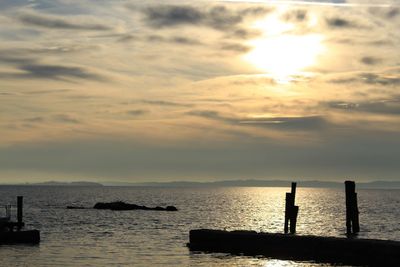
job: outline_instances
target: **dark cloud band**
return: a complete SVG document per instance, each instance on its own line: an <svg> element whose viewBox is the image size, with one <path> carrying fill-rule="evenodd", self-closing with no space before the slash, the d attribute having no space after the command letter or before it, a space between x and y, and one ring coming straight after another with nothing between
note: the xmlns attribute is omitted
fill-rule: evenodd
<svg viewBox="0 0 400 267"><path fill-rule="evenodd" d="M192 6L158 5L160 6L151 6L143 9L144 19L149 26L156 28L173 27L185 25L199 25L222 30L231 28L242 22L245 18L252 17L257 17L265 14L271 11L271 8L263 7L253 7L236 10L230 9L223 6L215 6L205 9Z"/></svg>
<svg viewBox="0 0 400 267"><path fill-rule="evenodd" d="M83 23L79 23L70 21L69 19L58 17L39 14L27 13L22 13L15 18L25 25L27 25L54 29L77 30L91 30L102 31L111 29L109 26L101 24Z"/></svg>

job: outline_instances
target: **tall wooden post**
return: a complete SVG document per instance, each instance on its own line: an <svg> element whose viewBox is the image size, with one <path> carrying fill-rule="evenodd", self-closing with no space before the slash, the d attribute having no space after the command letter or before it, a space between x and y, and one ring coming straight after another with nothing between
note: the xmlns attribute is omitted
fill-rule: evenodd
<svg viewBox="0 0 400 267"><path fill-rule="evenodd" d="M360 231L359 222L359 215L357 199L357 193L355 193L355 182L353 181L345 181L346 206L346 233L349 234L355 234L359 232Z"/></svg>
<svg viewBox="0 0 400 267"><path fill-rule="evenodd" d="M294 205L294 201L296 192L296 188L297 184L296 182L292 182L291 185L291 193L293 197L293 203Z"/></svg>
<svg viewBox="0 0 400 267"><path fill-rule="evenodd" d="M290 232L291 234L295 234L296 232L297 217L299 208L298 206L293 206L292 209L292 211L290 219Z"/></svg>
<svg viewBox="0 0 400 267"><path fill-rule="evenodd" d="M293 234L296 232L297 216L299 207L297 206L295 206L295 202L296 188L297 184L294 182L292 182L291 187L291 203L290 222L290 233Z"/></svg>
<svg viewBox="0 0 400 267"><path fill-rule="evenodd" d="M21 229L23 222L23 196L18 196L17 199L17 215L18 229Z"/></svg>
<svg viewBox="0 0 400 267"><path fill-rule="evenodd" d="M290 207L291 199L290 201L291 195L291 193L286 193L285 204L285 214L284 229L284 233L287 234L289 230L289 225L290 211Z"/></svg>
<svg viewBox="0 0 400 267"><path fill-rule="evenodd" d="M297 218L299 207L295 205L296 185L298 185L294 182L292 182L291 187L291 193L286 193L285 210L285 212L284 233L288 233L290 229L290 232L292 234L296 233L296 228ZM290 228L289 227L289 222L290 224Z"/></svg>

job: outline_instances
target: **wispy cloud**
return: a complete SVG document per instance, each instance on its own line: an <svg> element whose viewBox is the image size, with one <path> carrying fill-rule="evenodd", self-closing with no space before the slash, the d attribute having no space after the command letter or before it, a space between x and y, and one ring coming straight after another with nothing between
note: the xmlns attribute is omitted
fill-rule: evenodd
<svg viewBox="0 0 400 267"><path fill-rule="evenodd" d="M361 62L367 65L375 65L382 62L382 59L375 57L370 56L366 56L361 58Z"/></svg>
<svg viewBox="0 0 400 267"><path fill-rule="evenodd" d="M20 13L22 14L17 14L16 19L20 22L26 25L54 29L77 30L88 30L103 31L112 29L107 25L102 24L98 23L90 23L86 22L78 23L74 21L69 18L62 18L64 17L46 15L38 13Z"/></svg>
<svg viewBox="0 0 400 267"><path fill-rule="evenodd" d="M327 18L326 21L327 25L331 27L332 28L359 28L362 26L357 25L357 23L353 21L349 20L345 18L339 17L330 17L332 18Z"/></svg>
<svg viewBox="0 0 400 267"><path fill-rule="evenodd" d="M139 116L149 113L147 110L141 109L133 109L135 110L130 110L126 112L128 115L135 116Z"/></svg>
<svg viewBox="0 0 400 267"><path fill-rule="evenodd" d="M361 79L366 83L371 84L390 85L400 85L400 75L395 75L397 76L392 75L388 75L375 73L362 73L360 76Z"/></svg>
<svg viewBox="0 0 400 267"><path fill-rule="evenodd" d="M146 37L146 41L154 43L163 43L163 42L167 43L185 45L200 45L204 44L200 41L196 39L182 36L176 36L166 37L159 35L151 34L153 35L149 35Z"/></svg>
<svg viewBox="0 0 400 267"><path fill-rule="evenodd" d="M330 108L338 109L346 111L356 112L371 113L379 114L394 115L400 115L400 98L396 97L392 99L388 99L369 101L362 101L354 103L355 102L338 101L334 101L326 103Z"/></svg>
<svg viewBox="0 0 400 267"><path fill-rule="evenodd" d="M282 16L282 19L285 21L292 22L296 23L304 21L308 19L308 15L307 10L303 9L295 9L287 12Z"/></svg>
<svg viewBox="0 0 400 267"><path fill-rule="evenodd" d="M71 79L76 79L99 80L106 80L102 76L93 73L81 67L68 66L56 65L47 65L36 63L26 64L18 65L17 68L22 72L0 72L0 77L11 79L47 79L68 81Z"/></svg>
<svg viewBox="0 0 400 267"><path fill-rule="evenodd" d="M245 117L231 116L223 115L216 111L212 110L194 110L186 113L186 115L195 116L209 119L222 121L226 123L245 126L253 126L284 130L290 130L294 131L298 130L305 131L312 131L324 128L328 126L327 120L323 117L318 115L296 116L280 116L258 117L249 116Z"/></svg>
<svg viewBox="0 0 400 267"><path fill-rule="evenodd" d="M268 8L263 6L251 7L240 9L231 9L224 6L215 6L203 8L187 5L159 5L155 6L150 6L143 9L144 19L149 26L156 28L174 27L188 25L193 25L209 27L220 30L232 28L241 23L245 19L249 17L258 17L266 14L270 12L272 8Z"/></svg>
<svg viewBox="0 0 400 267"><path fill-rule="evenodd" d="M170 101L160 100L142 100L141 102L146 104L153 105L161 106L172 107L192 107L193 105L194 104L184 103L174 102Z"/></svg>
<svg viewBox="0 0 400 267"><path fill-rule="evenodd" d="M63 123L74 124L78 124L82 122L74 116L69 114L57 114L53 116L53 120L57 121L55 122Z"/></svg>
<svg viewBox="0 0 400 267"><path fill-rule="evenodd" d="M374 85L389 86L393 86L400 85L400 68L394 68L390 69L384 70L380 72L358 72L340 77L333 78L328 81L334 83L340 84L351 83L362 83ZM364 64L371 65L376 62L379 62L379 59L372 58L364 59Z"/></svg>
<svg viewBox="0 0 400 267"><path fill-rule="evenodd" d="M279 117L255 118L248 118L250 119L240 121L240 123L244 124L260 126L267 127L272 127L281 129L292 130L306 130L310 131L324 128L328 126L328 122L323 116L315 115L309 116L303 116L283 117L277 116Z"/></svg>
<svg viewBox="0 0 400 267"><path fill-rule="evenodd" d="M245 53L250 51L251 49L251 47L238 43L224 43L220 45L220 49L224 50L237 52L241 53Z"/></svg>

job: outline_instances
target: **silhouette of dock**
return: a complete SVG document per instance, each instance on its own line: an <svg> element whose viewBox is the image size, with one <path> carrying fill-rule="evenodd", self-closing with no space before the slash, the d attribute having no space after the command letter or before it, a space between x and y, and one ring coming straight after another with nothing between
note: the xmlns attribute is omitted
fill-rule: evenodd
<svg viewBox="0 0 400 267"><path fill-rule="evenodd" d="M297 260L314 261L324 263L330 263L356 265L379 266L400 266L400 242L368 239L346 238L291 235L286 234L258 233L254 231L228 231L204 229L190 230L188 247L192 251L215 252L238 254L253 256L260 255L281 259L290 260Z"/></svg>
<svg viewBox="0 0 400 267"><path fill-rule="evenodd" d="M281 259L313 261L327 263L356 265L377 266L400 266L400 242L396 241L367 239L358 239L356 234L360 231L359 220L359 214L357 202L357 194L355 191L355 182L351 181L345 181L346 205L346 230L347 238L314 236L310 235L304 236L295 235L297 219L299 207L295 205L296 183L292 183L291 192L286 194L285 209L284 234L276 233L258 233L254 231L230 231L205 229L191 230L189 233L189 242L187 245L191 251L218 252L249 255L261 255Z"/></svg>
<svg viewBox="0 0 400 267"><path fill-rule="evenodd" d="M23 221L23 197L18 195L17 200L17 221L15 222L11 220L11 206L6 204L6 216L0 218L0 244L24 243L35 244L40 243L40 232L37 230L22 230L26 224Z"/></svg>

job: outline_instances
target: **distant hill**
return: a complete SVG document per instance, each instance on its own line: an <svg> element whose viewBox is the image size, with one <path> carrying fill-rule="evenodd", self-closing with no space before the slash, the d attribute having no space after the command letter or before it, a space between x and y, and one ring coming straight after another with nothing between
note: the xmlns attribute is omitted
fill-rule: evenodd
<svg viewBox="0 0 400 267"><path fill-rule="evenodd" d="M394 188L400 188L400 181L375 181L367 183L362 183L360 184L360 188L381 188L385 189L385 188L389 189Z"/></svg>
<svg viewBox="0 0 400 267"><path fill-rule="evenodd" d="M94 182L81 181L73 182L64 182L50 181L46 181L48 182L34 183L30 183L22 184L20 185L33 186L87 186L96 187L103 186L103 184Z"/></svg>
<svg viewBox="0 0 400 267"><path fill-rule="evenodd" d="M48 182L34 183L14 184L12 185L35 186L86 186L90 187L111 186L117 186L148 187L173 187L177 188L190 187L290 187L292 181L284 180L264 180L248 179L246 180L229 180L205 182L182 181L162 182L111 182L113 181L105 182L90 182L86 181L68 182L46 181ZM356 182L357 189L400 189L400 181L383 181L361 182ZM325 181L312 180L308 181L297 181L298 187L311 188L344 188L344 180L341 182Z"/></svg>
<svg viewBox="0 0 400 267"><path fill-rule="evenodd" d="M290 187L292 181L282 180L254 180L251 179L247 180L230 180L207 182L192 182L184 181L162 182L144 182L140 183L118 182L104 182L103 184L107 186L127 186L150 187ZM361 182L356 182L357 188L364 189L393 189L400 188L400 181L383 181ZM344 187L344 181L342 182L322 181L314 180L312 181L297 181L298 187L319 188L340 188Z"/></svg>

